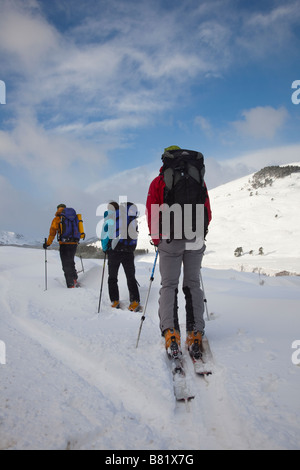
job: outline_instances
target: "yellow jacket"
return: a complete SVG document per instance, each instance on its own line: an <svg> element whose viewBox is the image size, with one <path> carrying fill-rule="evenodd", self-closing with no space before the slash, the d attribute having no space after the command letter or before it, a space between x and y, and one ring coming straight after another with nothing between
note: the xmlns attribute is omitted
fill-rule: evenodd
<svg viewBox="0 0 300 470"><path fill-rule="evenodd" d="M50 246L54 240L58 231L59 231L59 225L61 221L60 215L64 208L59 208L56 213L51 225L49 232L49 236L47 241L47 245ZM77 242L63 242L59 241L59 244L77 244Z"/></svg>

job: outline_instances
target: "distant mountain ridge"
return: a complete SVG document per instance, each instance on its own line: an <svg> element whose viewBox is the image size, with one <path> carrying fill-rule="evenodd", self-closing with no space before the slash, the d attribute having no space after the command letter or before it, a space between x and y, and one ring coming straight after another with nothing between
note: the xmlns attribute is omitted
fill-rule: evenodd
<svg viewBox="0 0 300 470"><path fill-rule="evenodd" d="M14 232L2 230L0 230L0 245L12 245L25 246L23 245L35 246L37 242L29 239L27 239L22 235Z"/></svg>

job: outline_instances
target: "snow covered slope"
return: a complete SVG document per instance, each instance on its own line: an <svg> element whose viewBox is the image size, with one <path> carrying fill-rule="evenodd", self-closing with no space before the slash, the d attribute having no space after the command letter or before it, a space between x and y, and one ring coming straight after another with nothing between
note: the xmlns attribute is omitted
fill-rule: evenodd
<svg viewBox="0 0 300 470"><path fill-rule="evenodd" d="M253 174L218 187L209 191L213 215L213 220L210 226L207 238L207 250L204 265L211 267L231 268L248 271L259 271L273 275L279 272L286 271L300 274L300 219L299 215L300 197L300 173L296 172L284 177L277 177L276 172L269 177L264 172L255 179ZM242 248L243 252L242 256L237 257L233 254L238 247Z"/></svg>
<svg viewBox="0 0 300 470"><path fill-rule="evenodd" d="M214 356L214 374L205 380L194 376L188 356L186 362L189 382L195 393L195 399L186 406L173 400L172 383L158 326L157 308L160 279L158 268L155 274L138 350L135 346L141 315L126 310L111 310L107 289L106 272L100 316L97 312L103 260L84 260L85 271L79 277L83 287L79 289L65 289L58 251L48 250L48 290L44 291L44 250L0 246L0 346L2 350L0 365L0 449L79 449L130 450L275 449L300 449L299 429L300 409L299 399L300 371L297 348L300 328L299 304L300 296L300 277L263 277L263 281L257 274L226 270L202 269L211 320L207 322L206 329ZM154 255L150 253L136 259L137 274L143 303L147 294ZM126 282L121 269L120 274L120 294L125 307L129 303ZM185 329L184 299L180 290L179 299L179 312L183 338Z"/></svg>

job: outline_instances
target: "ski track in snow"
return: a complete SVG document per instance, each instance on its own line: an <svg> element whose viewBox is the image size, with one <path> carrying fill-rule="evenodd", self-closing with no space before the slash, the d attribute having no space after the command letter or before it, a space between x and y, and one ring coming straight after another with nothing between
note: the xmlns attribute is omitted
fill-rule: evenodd
<svg viewBox="0 0 300 470"><path fill-rule="evenodd" d="M187 379L195 394L195 399L186 404L175 402L172 389L172 380L158 326L157 307L160 277L157 269L152 287L138 350L135 346L141 315L127 310L112 310L109 305L106 276L100 315L97 314L102 261L84 260L85 273L80 275L82 289L65 289L58 252L48 251L48 290L44 291L44 251L3 246L0 250L0 340L5 341L7 352L7 363L0 366L0 449L159 449L163 450L212 449L299 449L298 426L300 412L298 398L300 368L291 363L291 344L300 326L298 315L300 278L271 278L262 287L254 274L203 269L203 275L213 320L207 322L207 332L214 357L214 374L204 379L194 375L192 363L186 354ZM146 298L154 254L137 258L136 264L142 299ZM120 270L120 293L125 306L128 296L125 277ZM181 325L184 333L184 304L181 292L179 298ZM281 310L284 304L287 313L283 317ZM282 298L283 288L287 294Z"/></svg>

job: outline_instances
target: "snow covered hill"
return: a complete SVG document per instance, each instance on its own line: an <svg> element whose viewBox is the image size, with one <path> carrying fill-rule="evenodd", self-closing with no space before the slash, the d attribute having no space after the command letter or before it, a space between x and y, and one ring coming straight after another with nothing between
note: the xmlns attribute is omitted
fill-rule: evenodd
<svg viewBox="0 0 300 470"><path fill-rule="evenodd" d="M207 249L204 266L214 267L231 268L240 270L261 272L273 275L285 271L300 274L300 220L299 216L300 194L300 172L285 172L279 177L280 173L271 167L269 171L265 170L234 181L218 187L210 191L210 196L213 218L207 238ZM242 248L242 255L237 257L234 253L237 248ZM300 163L292 165L300 168Z"/></svg>

